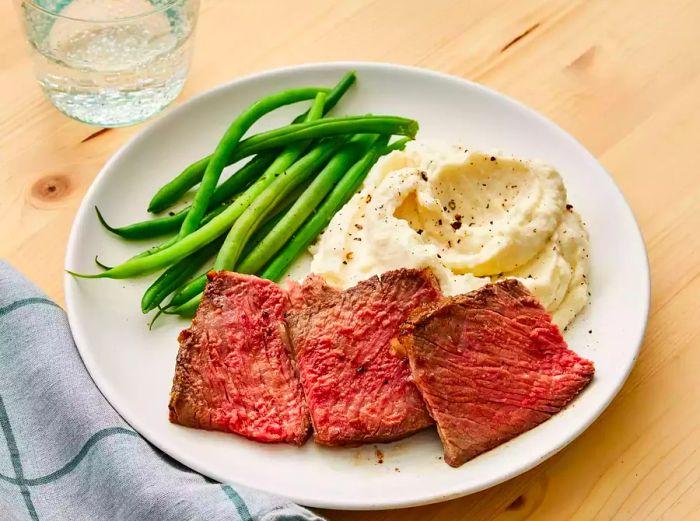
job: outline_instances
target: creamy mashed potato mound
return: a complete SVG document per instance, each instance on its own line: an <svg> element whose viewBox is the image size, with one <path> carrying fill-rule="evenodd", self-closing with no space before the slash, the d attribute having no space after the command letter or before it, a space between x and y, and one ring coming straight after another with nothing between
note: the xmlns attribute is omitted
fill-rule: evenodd
<svg viewBox="0 0 700 521"><path fill-rule="evenodd" d="M372 275L401 267L432 268L446 295L465 293L494 280L509 277L518 278L538 297L560 327L565 327L588 301L588 237L580 218L567 203L566 189L557 171L544 164L484 153L435 142L412 142L402 151L397 151L381 159L370 172L361 189L335 216L312 251L311 271L321 275L332 285L347 288Z"/></svg>

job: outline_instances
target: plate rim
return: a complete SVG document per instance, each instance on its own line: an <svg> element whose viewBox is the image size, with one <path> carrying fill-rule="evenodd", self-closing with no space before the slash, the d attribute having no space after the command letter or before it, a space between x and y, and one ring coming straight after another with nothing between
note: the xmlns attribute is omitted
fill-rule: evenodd
<svg viewBox="0 0 700 521"><path fill-rule="evenodd" d="M325 61L290 65L253 72L222 83L190 97L170 109L130 137L103 165L84 194L71 226L64 261L64 269L72 265L78 253L76 245L80 224L91 210L89 201L108 172L134 144L165 126L190 104L250 81L268 79L289 73L301 74L311 71L335 70L339 68L354 69L391 69L415 74L431 76L435 79L464 85L523 111L559 134L596 164L618 194L636 229L634 240L643 253L641 267L644 271L642 294L642 326L636 335L634 354L619 375L613 390L598 406L596 411L566 439L555 444L540 457L477 486L467 487L456 485L439 494L430 493L382 503L372 503L354 500L321 501L312 495L289 497L292 501L318 508L353 510L377 510L402 508L437 503L479 492L525 473L562 450L576 439L596 421L620 392L639 356L648 325L651 295L651 278L648 253L639 223L623 193L611 175L587 148L564 129L538 111L507 95L473 81L454 75L421 67L377 61ZM67 316L76 347L86 368L97 388L120 417L145 439L159 449L199 473L220 481L250 487L244 482L234 482L203 467L190 457L175 454L160 445L156 435L120 407L111 399L116 392L111 384L100 376L95 361L86 347L89 341L81 336L76 309L77 290L71 275L64 272L63 288ZM257 490L280 495L278 491Z"/></svg>

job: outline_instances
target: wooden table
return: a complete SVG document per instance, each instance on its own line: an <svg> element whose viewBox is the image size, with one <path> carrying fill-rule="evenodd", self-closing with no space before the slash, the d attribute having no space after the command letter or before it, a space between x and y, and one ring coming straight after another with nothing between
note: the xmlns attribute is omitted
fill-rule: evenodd
<svg viewBox="0 0 700 521"><path fill-rule="evenodd" d="M204 0L192 71L181 100L241 74L287 64L342 59L390 61L428 67L478 81L527 103L567 129L597 156L622 188L643 229L652 268L653 297L649 328L641 357L620 395L590 429L561 453L525 475L481 493L438 505L391 512L360 513L326 512L332 520L610 520L700 519L700 189L700 2L696 0L464 0L458 3L444 0L254 1ZM82 125L59 114L43 97L33 78L29 56L11 1L0 4L0 185L0 254L61 302L63 257L70 226L84 192L107 159L139 128L103 131Z"/></svg>

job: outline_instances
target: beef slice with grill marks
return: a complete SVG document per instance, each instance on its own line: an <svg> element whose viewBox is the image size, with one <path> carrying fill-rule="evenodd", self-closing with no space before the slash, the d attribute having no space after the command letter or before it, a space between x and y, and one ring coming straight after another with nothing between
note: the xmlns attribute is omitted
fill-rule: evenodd
<svg viewBox="0 0 700 521"><path fill-rule="evenodd" d="M593 364L569 350L557 326L551 323L551 317L522 284L510 279L489 285L467 294L448 298L415 310L407 322L401 326L398 338L401 348L410 361L413 378L437 424L447 463L456 467L538 425L558 412L589 384L594 374Z"/></svg>
<svg viewBox="0 0 700 521"><path fill-rule="evenodd" d="M344 291L329 287L320 276L311 275L300 285L294 283L290 289L292 308L287 314L287 323L315 433L315 441L320 444L336 446L396 440L433 424L416 386L411 382L408 361L392 352L391 341L398 332L399 326L418 305L437 300L441 295L437 281L430 270L400 269L372 277Z"/></svg>
<svg viewBox="0 0 700 521"><path fill-rule="evenodd" d="M274 283L251 276L222 271L209 273L205 292L191 327L179 335L180 344L169 408L171 422L191 427L235 433L260 442L284 442L300 445L308 438L310 422L297 372L292 358L284 321L284 314L290 305L287 293Z"/></svg>

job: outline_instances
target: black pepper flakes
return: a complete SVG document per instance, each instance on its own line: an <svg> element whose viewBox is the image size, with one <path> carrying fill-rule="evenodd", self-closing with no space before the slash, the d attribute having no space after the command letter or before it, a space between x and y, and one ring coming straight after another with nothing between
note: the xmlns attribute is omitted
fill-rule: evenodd
<svg viewBox="0 0 700 521"><path fill-rule="evenodd" d="M455 221L451 223L451 227L455 230L457 230L461 228L462 226L462 222L460 221Z"/></svg>
<svg viewBox="0 0 700 521"><path fill-rule="evenodd" d="M456 204L454 200L453 199L448 202L448 205L451 210L455 210L456 208Z"/></svg>
<svg viewBox="0 0 700 521"><path fill-rule="evenodd" d="M491 156L490 159L492 161L496 161L496 158L493 156Z"/></svg>
<svg viewBox="0 0 700 521"><path fill-rule="evenodd" d="M427 182L428 180L428 179L427 175L425 171L421 171L420 174L422 180Z"/></svg>
<svg viewBox="0 0 700 521"><path fill-rule="evenodd" d="M571 211L573 209L573 205L569 204L566 204L566 210Z"/></svg>
<svg viewBox="0 0 700 521"><path fill-rule="evenodd" d="M437 223L440 227L441 225L442 227L443 223L442 219L438 219Z"/></svg>
<svg viewBox="0 0 700 521"><path fill-rule="evenodd" d="M416 232L418 235L422 235L422 234L424 230L423 229L420 229L416 230Z"/></svg>
<svg viewBox="0 0 700 521"><path fill-rule="evenodd" d="M462 215L460 214L455 214L455 216L454 216L456 221L461 221L462 219Z"/></svg>
<svg viewBox="0 0 700 521"><path fill-rule="evenodd" d="M372 198L371 194L367 194L366 199L365 197L365 201L367 204L371 202Z"/></svg>
<svg viewBox="0 0 700 521"><path fill-rule="evenodd" d="M363 229L363 226L360 224L356 224L354 225L356 229L361 230Z"/></svg>

